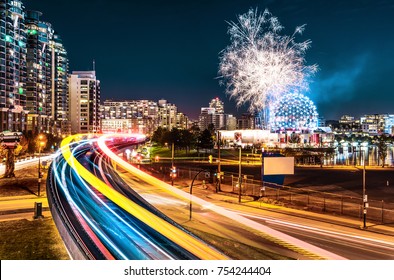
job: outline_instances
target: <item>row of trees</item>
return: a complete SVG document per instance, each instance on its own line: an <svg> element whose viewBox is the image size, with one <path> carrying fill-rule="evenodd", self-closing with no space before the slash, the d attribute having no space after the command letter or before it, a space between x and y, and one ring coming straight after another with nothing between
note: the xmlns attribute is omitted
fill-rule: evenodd
<svg viewBox="0 0 394 280"><path fill-rule="evenodd" d="M214 146L214 140L215 142L214 134L209 130L200 131L198 127L194 127L189 130L184 129L182 130L174 128L170 131L166 129L159 127L154 133L152 137L152 141L157 143L162 146L175 144L175 148L181 150L185 150L188 154L193 148L198 150L203 149L212 149Z"/></svg>

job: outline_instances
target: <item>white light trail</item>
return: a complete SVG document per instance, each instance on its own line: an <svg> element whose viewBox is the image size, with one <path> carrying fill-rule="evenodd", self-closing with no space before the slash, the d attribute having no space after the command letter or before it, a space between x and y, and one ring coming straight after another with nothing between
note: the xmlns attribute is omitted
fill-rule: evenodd
<svg viewBox="0 0 394 280"><path fill-rule="evenodd" d="M281 244L285 247L287 246L298 252L301 252L305 255L316 257L321 257L327 259L333 259L338 260L345 259L343 257L308 243L256 222L242 216L238 214L206 201L193 195L191 195L152 176L138 169L119 157L108 148L106 144L106 138L111 136L101 136L97 142L100 149L115 162L138 178L157 187L159 187L183 199L188 200L192 198L193 202L200 205L204 208L209 209L217 213L240 223L256 231L258 231L266 238L276 243Z"/></svg>
<svg viewBox="0 0 394 280"><path fill-rule="evenodd" d="M332 237L339 238L345 240L355 241L356 239L360 243L365 244L365 242L369 242L376 243L375 246L378 246L387 250L388 246L394 248L394 243L382 240L372 238L368 237L339 232L335 232L319 228L308 226L298 224L286 221L283 221L276 219L249 214L244 213L237 211L233 211L238 213L243 216L266 221L268 223L275 224L305 231L314 233L318 233Z"/></svg>

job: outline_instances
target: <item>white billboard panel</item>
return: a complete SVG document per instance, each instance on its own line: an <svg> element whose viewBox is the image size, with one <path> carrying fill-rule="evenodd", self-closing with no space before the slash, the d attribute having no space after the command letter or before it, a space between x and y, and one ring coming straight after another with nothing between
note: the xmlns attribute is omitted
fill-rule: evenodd
<svg viewBox="0 0 394 280"><path fill-rule="evenodd" d="M294 175L294 157L264 157L264 175Z"/></svg>

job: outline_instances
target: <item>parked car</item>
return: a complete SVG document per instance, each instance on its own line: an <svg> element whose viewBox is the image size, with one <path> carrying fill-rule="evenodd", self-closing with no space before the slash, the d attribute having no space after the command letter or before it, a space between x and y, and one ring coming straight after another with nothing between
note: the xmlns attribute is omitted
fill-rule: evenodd
<svg viewBox="0 0 394 280"><path fill-rule="evenodd" d="M0 132L0 141L3 142L17 142L19 141L23 134L20 132L2 131L4 132Z"/></svg>

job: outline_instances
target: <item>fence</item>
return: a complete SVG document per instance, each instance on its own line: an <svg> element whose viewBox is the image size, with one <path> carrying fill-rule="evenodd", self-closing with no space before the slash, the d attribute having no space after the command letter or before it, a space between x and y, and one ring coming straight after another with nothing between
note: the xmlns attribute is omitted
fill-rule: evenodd
<svg viewBox="0 0 394 280"><path fill-rule="evenodd" d="M301 188L296 188L268 183L265 182L263 187L261 181L252 179L242 175L241 192L242 196L248 196L255 200L260 200L269 203L281 203L287 206L291 206L301 208L312 211L323 212L339 215L361 218L363 217L363 205L362 198L317 191ZM394 223L394 204L380 201L368 199L369 206L367 210L367 220L371 222L385 224ZM202 184L204 180L206 184L214 184L218 182L215 176L215 170L205 170L200 173L201 169L178 168L177 173L178 179L185 179L192 180L196 176L195 185ZM222 178L221 183L222 184L221 191L229 193L239 194L239 183L238 174L230 174L226 173ZM157 177L165 181L170 180L168 167L160 167L157 169L147 165L143 168L152 173Z"/></svg>
<svg viewBox="0 0 394 280"><path fill-rule="evenodd" d="M247 195L269 202L281 202L286 205L301 207L306 210L316 211L330 213L340 215L362 218L363 214L363 202L361 197L355 197L323 192L300 188L295 188L265 183L263 188L261 181L250 179L243 179L241 186L241 191L242 195ZM368 200L367 219L372 222L387 223L394 223L394 204L376 200ZM232 181L234 192L239 193L238 182L238 178L233 176Z"/></svg>

